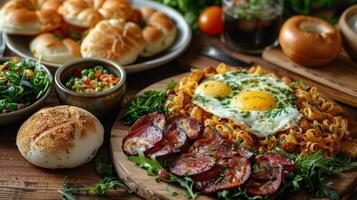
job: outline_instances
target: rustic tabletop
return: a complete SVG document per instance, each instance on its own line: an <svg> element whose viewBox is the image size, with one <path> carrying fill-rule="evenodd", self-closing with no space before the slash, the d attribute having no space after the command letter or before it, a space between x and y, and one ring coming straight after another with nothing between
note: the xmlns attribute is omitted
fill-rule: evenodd
<svg viewBox="0 0 357 200"><path fill-rule="evenodd" d="M68 182L75 184L93 185L101 180L95 169L93 161L82 166L73 169L59 170L47 170L36 167L27 162L20 154L15 144L16 134L21 122L4 126L0 126L0 199L60 199L61 197L57 190L61 188L65 177ZM186 53L174 61L157 68L140 73L128 75L128 84L127 99L129 99L140 90L162 79L188 71L193 66L215 65L217 62L199 55L199 51L203 46L212 45L219 47L228 53L245 61L260 64L269 69L275 71L279 70L279 73L288 74L296 78L300 78L306 81L308 84L320 87L322 91L330 89L313 81L305 79L295 74L293 74L268 63L259 56L252 56L229 52L224 48L219 39L200 35L193 38L191 46L187 49ZM106 140L99 153L110 160L110 149L109 140L111 128L116 118L118 111L100 120L105 128ZM111 192L106 197L82 196L83 199L100 199L104 198L113 199L138 199L139 197L135 195L126 193L124 190L119 189ZM44 106L59 105L54 91L52 95ZM357 120L357 109L350 106L344 105L345 109L352 113L351 117ZM9 50L5 55L14 55ZM357 127L351 127L355 130ZM356 196L351 198L357 198Z"/></svg>

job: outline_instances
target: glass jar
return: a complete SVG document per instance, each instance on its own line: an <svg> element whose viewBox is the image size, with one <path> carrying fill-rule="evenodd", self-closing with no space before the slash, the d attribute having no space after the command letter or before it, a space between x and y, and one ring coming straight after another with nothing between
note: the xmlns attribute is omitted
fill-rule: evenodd
<svg viewBox="0 0 357 200"><path fill-rule="evenodd" d="M246 53L255 54L261 53L266 47L272 45L276 40L278 36L282 20L283 0L222 0L224 17L223 16L224 22L223 37L224 41L228 47L234 50Z"/></svg>

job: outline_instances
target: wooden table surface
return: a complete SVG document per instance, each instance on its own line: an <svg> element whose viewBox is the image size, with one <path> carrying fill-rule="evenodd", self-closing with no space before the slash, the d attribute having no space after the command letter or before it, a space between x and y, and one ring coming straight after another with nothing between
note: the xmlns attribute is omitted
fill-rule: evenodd
<svg viewBox="0 0 357 200"><path fill-rule="evenodd" d="M62 187L63 180L66 176L67 183L93 185L101 180L95 170L94 161L74 169L56 170L47 170L36 167L27 162L20 154L15 144L16 134L21 122L10 125L0 126L0 199L61 199L61 195L56 191ZM296 78L302 78L297 75L283 70L266 62L259 56L252 56L229 52L225 49L218 38L209 37L200 35L193 38L190 48L187 49L186 53L176 60L163 66L140 73L128 75L128 87L127 98L130 98L140 90L162 79L188 71L191 66L204 65L213 65L218 62L203 57L199 55L199 51L203 46L212 45L218 46L232 55L240 58L245 61L260 64L271 70L290 75ZM111 128L116 118L117 111L101 120L105 128L105 141L100 151L101 155L109 159L110 152L109 139ZM82 196L83 199L139 199L139 197L119 189L104 197ZM54 92L45 105L46 106L59 105ZM350 117L357 121L357 109L349 106L343 106L352 114ZM329 90L329 88L323 87L312 81L302 79L311 85L318 86L324 90ZM6 55L13 55L10 51ZM196 58L200 58L199 64Z"/></svg>

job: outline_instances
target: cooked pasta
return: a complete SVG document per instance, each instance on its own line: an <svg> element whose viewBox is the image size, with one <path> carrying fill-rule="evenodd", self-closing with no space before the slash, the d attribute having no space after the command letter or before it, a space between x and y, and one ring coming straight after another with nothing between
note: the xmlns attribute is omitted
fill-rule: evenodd
<svg viewBox="0 0 357 200"><path fill-rule="evenodd" d="M315 87L308 87L299 81L293 81L288 77L280 77L266 70L260 66L251 67L248 71L248 73L277 77L290 86L296 96L296 106L301 115L300 119L297 126L279 132L274 135L263 138L257 137L242 126L232 120L220 117L207 112L198 106L193 104L191 100L197 88L201 82L216 74L223 74L232 71L237 71L237 69L228 67L224 64L220 64L216 68L210 67L202 69L193 69L191 74L181 80L174 89L174 93L169 95L166 102L169 114L170 115L178 114L189 115L197 120L206 126L214 127L222 136L238 142L249 148L255 149L261 152L272 151L274 147L279 147L287 151L302 154L311 154L322 149L325 156L332 156L341 151L341 143L345 140L351 139L348 127L348 120L343 117L343 108L331 100L322 96Z"/></svg>

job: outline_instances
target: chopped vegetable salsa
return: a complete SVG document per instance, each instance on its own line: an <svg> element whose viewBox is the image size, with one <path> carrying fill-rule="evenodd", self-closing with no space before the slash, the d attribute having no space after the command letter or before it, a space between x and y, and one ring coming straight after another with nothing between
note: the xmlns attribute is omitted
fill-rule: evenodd
<svg viewBox="0 0 357 200"><path fill-rule="evenodd" d="M68 79L66 83L65 82L66 87L73 91L80 93L93 93L100 92L108 90L112 88L118 84L120 80L118 77L111 73L106 69L102 66L94 66L96 67L84 68L78 68L74 70L72 74Z"/></svg>
<svg viewBox="0 0 357 200"><path fill-rule="evenodd" d="M3 114L23 109L25 107L30 105L39 99L45 94L51 83L51 81L48 74L42 69L38 63L32 62L28 60L23 60L16 58L12 60L0 63L0 114Z"/></svg>

